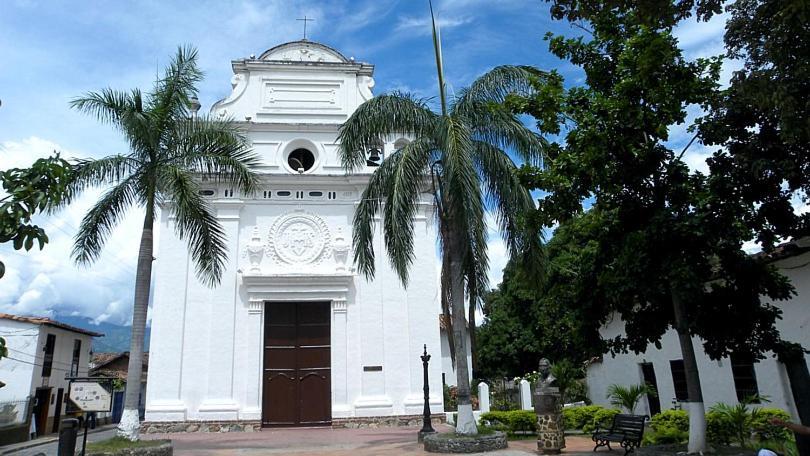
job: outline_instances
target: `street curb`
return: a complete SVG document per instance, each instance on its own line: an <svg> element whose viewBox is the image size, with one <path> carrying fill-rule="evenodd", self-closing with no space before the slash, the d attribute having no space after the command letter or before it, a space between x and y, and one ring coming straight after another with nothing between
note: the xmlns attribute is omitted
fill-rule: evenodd
<svg viewBox="0 0 810 456"><path fill-rule="evenodd" d="M3 447L0 447L0 455L14 454L20 451L29 449L53 443L58 442L58 437L45 437L37 439L10 445L6 447L13 446L13 448L4 449ZM96 429L88 430L88 435L116 428L116 424L108 424L106 425L98 426ZM83 435L83 430L80 429L79 436ZM76 439L79 443L80 440Z"/></svg>

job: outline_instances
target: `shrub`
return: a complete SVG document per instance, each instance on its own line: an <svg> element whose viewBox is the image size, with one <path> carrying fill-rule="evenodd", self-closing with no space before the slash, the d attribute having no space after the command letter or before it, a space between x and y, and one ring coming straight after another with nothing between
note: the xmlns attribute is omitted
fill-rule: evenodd
<svg viewBox="0 0 810 456"><path fill-rule="evenodd" d="M644 433L643 442L644 445L654 445L677 444L682 443L688 440L689 434L687 425L687 430L683 430L671 422L664 422L651 429Z"/></svg>
<svg viewBox="0 0 810 456"><path fill-rule="evenodd" d="M729 445L735 435L734 424L727 416L715 411L710 411L706 413L707 433L707 440L714 444L725 445Z"/></svg>
<svg viewBox="0 0 810 456"><path fill-rule="evenodd" d="M604 408L595 412L593 419L593 425L602 429L609 428L612 424L614 417L618 414L622 412L617 409L604 409Z"/></svg>
<svg viewBox="0 0 810 456"><path fill-rule="evenodd" d="M792 433L788 430L780 426L775 426L770 423L770 419L778 418L784 421L790 421L791 417L789 413L777 408L762 408L752 415L750 422L751 429L756 435L758 440L763 441L789 441L792 437Z"/></svg>
<svg viewBox="0 0 810 456"><path fill-rule="evenodd" d="M655 415L651 419L650 427L657 431L666 427L669 428L673 428L688 433L689 429L689 420L688 413L684 410L669 409Z"/></svg>
<svg viewBox="0 0 810 456"><path fill-rule="evenodd" d="M563 415L564 425L566 429L583 429L587 426L593 427L594 415L600 410L604 410L604 407L596 405L591 405L589 406L563 408Z"/></svg>
<svg viewBox="0 0 810 456"><path fill-rule="evenodd" d="M650 422L650 427L645 433L643 442L647 445L679 444L688 440L689 422L688 413L683 410L678 410L670 409L662 412L653 416Z"/></svg>
<svg viewBox="0 0 810 456"><path fill-rule="evenodd" d="M504 426L509 433L526 432L536 432L536 424L537 418L534 412L530 410L514 410L512 411L493 411L485 413L481 415L481 420L488 422L490 427L503 430Z"/></svg>

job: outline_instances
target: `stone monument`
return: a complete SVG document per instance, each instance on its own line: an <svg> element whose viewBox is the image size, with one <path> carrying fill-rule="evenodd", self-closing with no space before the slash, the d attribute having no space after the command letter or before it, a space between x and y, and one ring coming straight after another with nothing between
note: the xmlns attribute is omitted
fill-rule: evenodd
<svg viewBox="0 0 810 456"><path fill-rule="evenodd" d="M535 412L537 416L537 425L538 435L537 442L538 450L545 454L560 454L565 445L563 422L561 410L561 399L559 388L551 386L555 379L550 370L551 366L548 360L544 358L539 361L538 371L540 375L534 393Z"/></svg>

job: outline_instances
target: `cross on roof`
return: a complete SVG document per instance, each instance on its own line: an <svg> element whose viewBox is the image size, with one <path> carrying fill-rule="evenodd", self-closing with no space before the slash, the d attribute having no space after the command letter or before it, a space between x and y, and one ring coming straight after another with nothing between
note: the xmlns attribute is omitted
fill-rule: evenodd
<svg viewBox="0 0 810 456"><path fill-rule="evenodd" d="M295 19L298 21L303 21L304 25L303 39L306 40L307 38L307 23L316 20L312 18L308 18L306 15L302 18Z"/></svg>

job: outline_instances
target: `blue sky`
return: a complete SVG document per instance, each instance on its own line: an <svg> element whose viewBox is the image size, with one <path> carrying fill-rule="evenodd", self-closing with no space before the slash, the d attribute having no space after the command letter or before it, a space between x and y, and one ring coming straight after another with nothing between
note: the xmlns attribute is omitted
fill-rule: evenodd
<svg viewBox="0 0 810 456"><path fill-rule="evenodd" d="M107 86L120 89L148 88L179 44L196 45L206 78L199 87L203 110L230 92L231 60L262 52L275 45L302 38L302 24L295 19L306 15L316 20L309 24L309 38L330 45L346 55L375 64L375 93L402 89L428 98L436 95L436 83L427 0L267 0L139 1L89 0L78 2L23 0L1 0L0 13L0 169L25 165L56 150L69 157L99 156L126 151L126 146L116 131L68 108L68 101L75 96ZM7 265L7 276L0 280L0 312L46 315L74 314L114 323L129 322L140 223L137 211L121 223L99 263L90 268L77 268L68 261L71 239L82 216L99 192L90 192L61 214L41 220L52 239L43 252L16 253L7 246L0 247L0 256ZM580 31L550 19L548 4L535 0L435 0L443 35L446 71L450 89L463 87L488 69L499 64L528 64L561 72L569 85L581 83L581 71L551 56L542 37L548 31L576 36ZM686 23L677 32L689 58L722 53L723 16L707 24ZM506 259L503 247L494 235L490 246L492 286L498 282ZM710 151L695 146L686 158L693 168L701 169ZM673 127L673 144L685 144L690 139L684 127Z"/></svg>

